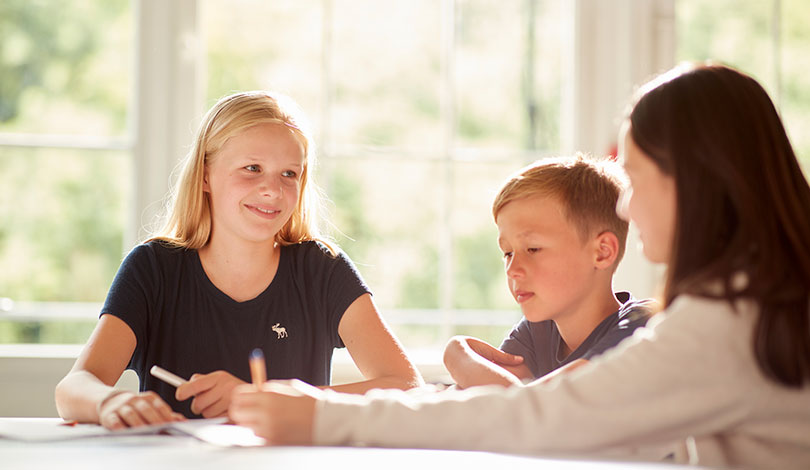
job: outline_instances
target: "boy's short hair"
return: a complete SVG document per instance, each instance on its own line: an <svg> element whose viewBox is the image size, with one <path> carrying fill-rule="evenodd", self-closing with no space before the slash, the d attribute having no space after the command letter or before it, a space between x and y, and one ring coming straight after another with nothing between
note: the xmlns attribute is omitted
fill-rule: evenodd
<svg viewBox="0 0 810 470"><path fill-rule="evenodd" d="M595 159L578 154L573 157L558 157L539 160L521 169L506 181L493 202L492 211L495 220L502 208L513 200L536 196L545 197L554 197L562 203L565 218L577 229L583 241L605 231L609 231L615 234L619 241L619 249L614 269L624 256L628 227L628 222L620 218L616 211L617 201L626 184L623 171L616 162L605 159Z"/></svg>

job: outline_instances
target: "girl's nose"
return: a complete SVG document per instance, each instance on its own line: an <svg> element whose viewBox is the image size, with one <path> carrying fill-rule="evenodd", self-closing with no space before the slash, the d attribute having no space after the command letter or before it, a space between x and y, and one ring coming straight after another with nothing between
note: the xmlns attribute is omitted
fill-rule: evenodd
<svg viewBox="0 0 810 470"><path fill-rule="evenodd" d="M268 175L262 179L259 188L260 194L265 196L274 197L281 197L283 194L283 185L280 179L272 175Z"/></svg>

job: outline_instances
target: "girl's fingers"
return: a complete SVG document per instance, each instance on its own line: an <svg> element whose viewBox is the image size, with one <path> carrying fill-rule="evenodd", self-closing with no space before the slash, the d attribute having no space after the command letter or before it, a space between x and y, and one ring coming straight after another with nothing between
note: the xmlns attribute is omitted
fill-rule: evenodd
<svg viewBox="0 0 810 470"><path fill-rule="evenodd" d="M146 424L137 411L130 405L127 404L122 406L118 409L117 413L119 417L123 422L126 426L131 427L142 426Z"/></svg>
<svg viewBox="0 0 810 470"><path fill-rule="evenodd" d="M157 424L166 421L152 404L152 400L142 398L134 402L132 407L146 424Z"/></svg>

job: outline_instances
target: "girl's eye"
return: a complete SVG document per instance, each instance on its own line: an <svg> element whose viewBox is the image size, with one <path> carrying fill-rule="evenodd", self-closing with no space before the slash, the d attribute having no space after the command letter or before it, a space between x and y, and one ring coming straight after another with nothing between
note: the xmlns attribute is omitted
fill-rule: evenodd
<svg viewBox="0 0 810 470"><path fill-rule="evenodd" d="M260 171L260 167L258 165L252 164L244 167L247 171L252 172L258 172Z"/></svg>
<svg viewBox="0 0 810 470"><path fill-rule="evenodd" d="M282 176L293 178L294 178L298 175L297 174L295 171L289 170L285 170L287 171L282 172Z"/></svg>

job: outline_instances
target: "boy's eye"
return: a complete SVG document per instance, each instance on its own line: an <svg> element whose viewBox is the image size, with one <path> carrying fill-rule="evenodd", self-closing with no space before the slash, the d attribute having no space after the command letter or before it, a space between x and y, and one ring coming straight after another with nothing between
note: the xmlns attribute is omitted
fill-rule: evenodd
<svg viewBox="0 0 810 470"><path fill-rule="evenodd" d="M287 171L282 172L282 176L289 177L293 178L297 176L297 174L295 171L289 170L285 170Z"/></svg>
<svg viewBox="0 0 810 470"><path fill-rule="evenodd" d="M536 253L540 251L542 249L538 248L533 248L529 247L531 248L527 248L527 252L530 253Z"/></svg>
<svg viewBox="0 0 810 470"><path fill-rule="evenodd" d="M258 172L260 171L260 167L258 165L252 164L244 167L247 171L252 172Z"/></svg>
<svg viewBox="0 0 810 470"><path fill-rule="evenodd" d="M504 259L507 259L511 257L512 256L512 252L504 252L502 256L503 256Z"/></svg>

